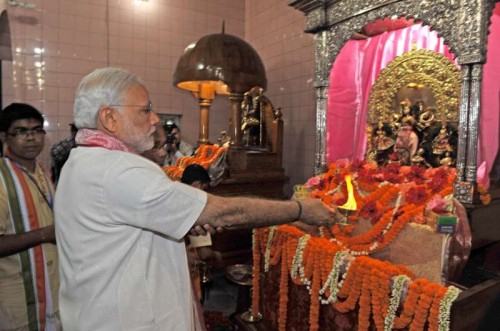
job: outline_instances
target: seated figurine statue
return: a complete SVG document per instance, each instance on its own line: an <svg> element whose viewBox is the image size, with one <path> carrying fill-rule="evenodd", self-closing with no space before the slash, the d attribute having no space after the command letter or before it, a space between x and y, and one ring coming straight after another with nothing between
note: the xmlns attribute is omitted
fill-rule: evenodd
<svg viewBox="0 0 500 331"><path fill-rule="evenodd" d="M447 151L444 158L443 158L439 161L441 166L445 166L449 167L453 165L454 161L449 151Z"/></svg>
<svg viewBox="0 0 500 331"><path fill-rule="evenodd" d="M423 165L427 167L431 167L431 166L427 161L424 156L425 151L423 148L419 148L416 153L412 158L411 160L412 164L417 165Z"/></svg>
<svg viewBox="0 0 500 331"><path fill-rule="evenodd" d="M411 119L407 118L407 119L402 121L401 126L398 131L396 139L394 146L394 151L401 165L409 165L418 148L419 139L413 128L415 122L412 117Z"/></svg>
<svg viewBox="0 0 500 331"><path fill-rule="evenodd" d="M374 142L374 149L377 151L384 151L388 149L393 146L395 142L392 138L388 137L386 133L382 127L380 123L379 122L379 127L376 132L376 135L373 142Z"/></svg>
<svg viewBox="0 0 500 331"><path fill-rule="evenodd" d="M252 90L244 94L244 98L241 105L243 112L242 123L241 130L245 131L252 127L259 126L260 122L260 96L263 92L260 90L254 91L254 88Z"/></svg>
<svg viewBox="0 0 500 331"><path fill-rule="evenodd" d="M438 134L434 139L432 145L432 150L433 154L440 155L444 154L447 152L451 152L452 148L449 142L449 135L446 122L443 122L442 126Z"/></svg>

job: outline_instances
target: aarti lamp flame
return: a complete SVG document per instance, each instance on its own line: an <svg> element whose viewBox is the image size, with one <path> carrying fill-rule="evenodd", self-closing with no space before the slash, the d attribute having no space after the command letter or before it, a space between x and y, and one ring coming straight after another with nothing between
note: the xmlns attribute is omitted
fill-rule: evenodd
<svg viewBox="0 0 500 331"><path fill-rule="evenodd" d="M351 175L346 175L344 179L346 183L347 186L348 198L347 202L343 205L338 207L345 210L354 211L357 209L357 206L355 198L354 199L353 187L351 179Z"/></svg>

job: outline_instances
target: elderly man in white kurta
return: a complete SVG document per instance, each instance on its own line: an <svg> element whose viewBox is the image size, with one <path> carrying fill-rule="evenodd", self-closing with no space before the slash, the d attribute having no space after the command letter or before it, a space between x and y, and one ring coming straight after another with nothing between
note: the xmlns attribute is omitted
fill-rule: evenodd
<svg viewBox="0 0 500 331"><path fill-rule="evenodd" d="M84 77L75 94L74 123L79 129L76 139L78 147L73 149L61 175L55 202L56 233L60 258L60 310L64 330L148 330L179 331L204 330L195 317L186 252L182 238L190 231L200 234L217 229L247 226L264 226L292 222L299 218L313 226L333 222L334 212L315 199L299 203L292 201L275 201L246 198L227 198L217 197L180 183L170 181L163 173L160 167L137 154L153 148L155 124L160 120L152 109L148 93L143 84L136 76L117 68L99 69Z"/></svg>

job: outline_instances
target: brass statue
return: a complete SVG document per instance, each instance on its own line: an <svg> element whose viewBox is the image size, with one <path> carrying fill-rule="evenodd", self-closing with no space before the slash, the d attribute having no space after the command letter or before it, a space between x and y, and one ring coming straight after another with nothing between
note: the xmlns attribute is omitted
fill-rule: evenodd
<svg viewBox="0 0 500 331"><path fill-rule="evenodd" d="M408 118L401 123L401 127L399 128L394 146L394 151L400 164L405 165L411 164L411 161L417 150L419 142L419 138L414 131L413 126L415 122L413 118Z"/></svg>
<svg viewBox="0 0 500 331"><path fill-rule="evenodd" d="M433 154L440 155L444 154L447 152L451 152L452 148L449 142L449 135L446 122L443 122L440 130L438 134L434 139L432 145L432 150Z"/></svg>
<svg viewBox="0 0 500 331"><path fill-rule="evenodd" d="M270 148L269 134L266 130L267 126L276 121L281 121L282 113L280 108L275 108L269 98L268 98L263 94L264 89L260 87L253 87L252 89L245 93L241 104L242 110L242 123L241 128L244 134L243 141L245 146L254 148L265 149Z"/></svg>
<svg viewBox="0 0 500 331"><path fill-rule="evenodd" d="M242 121L242 125L241 129L244 131L252 127L260 125L259 115L260 117L260 96L262 95L263 89L261 88L254 88L248 92L244 93L244 97L242 103L243 114Z"/></svg>
<svg viewBox="0 0 500 331"><path fill-rule="evenodd" d="M378 128L376 132L376 135L373 140L373 148L377 151L384 151L388 149L393 146L395 142L392 138L388 137L386 133L383 128L383 123L379 121L379 125Z"/></svg>
<svg viewBox="0 0 500 331"><path fill-rule="evenodd" d="M432 166L428 163L423 155L424 155L425 151L423 148L419 148L416 153L412 158L411 160L412 164L419 165L424 165L428 167L430 167Z"/></svg>
<svg viewBox="0 0 500 331"><path fill-rule="evenodd" d="M445 157L440 160L440 165L443 166L452 166L454 162L453 158L452 158L450 153L448 150L445 155Z"/></svg>
<svg viewBox="0 0 500 331"><path fill-rule="evenodd" d="M419 112L418 119L418 125L421 130L425 130L427 128L431 125L435 118L435 116L432 108L428 108L427 110L423 110L422 112Z"/></svg>

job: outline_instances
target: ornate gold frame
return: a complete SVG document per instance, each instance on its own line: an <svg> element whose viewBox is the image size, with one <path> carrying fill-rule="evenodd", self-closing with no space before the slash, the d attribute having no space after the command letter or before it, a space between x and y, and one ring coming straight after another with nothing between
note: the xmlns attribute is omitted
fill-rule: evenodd
<svg viewBox="0 0 500 331"><path fill-rule="evenodd" d="M456 65L450 60L441 54L428 50L417 50L415 49L397 57L385 68L381 72L375 83L372 87L368 103L368 121L371 125L380 121L386 122L390 122L393 112L393 102L398 91L410 83L415 83L422 84L430 88L435 98L437 107L435 117L435 121L440 122L458 122L459 112L461 81L460 72Z"/></svg>
<svg viewBox="0 0 500 331"><path fill-rule="evenodd" d="M306 17L306 32L315 34L316 55L314 79L314 85L316 89L316 139L315 174L323 173L326 168L326 117L330 70L336 57L355 31L359 31L368 23L383 17L410 17L429 26L439 34L457 57L461 73L461 84L458 133L458 145L456 163L457 180L455 184L455 195L461 202L472 203L477 200L477 186L476 182L479 127L479 116L481 108L481 83L486 55L488 29L494 4L500 0L473 0L467 1L447 0L290 0L289 5L303 12Z"/></svg>

